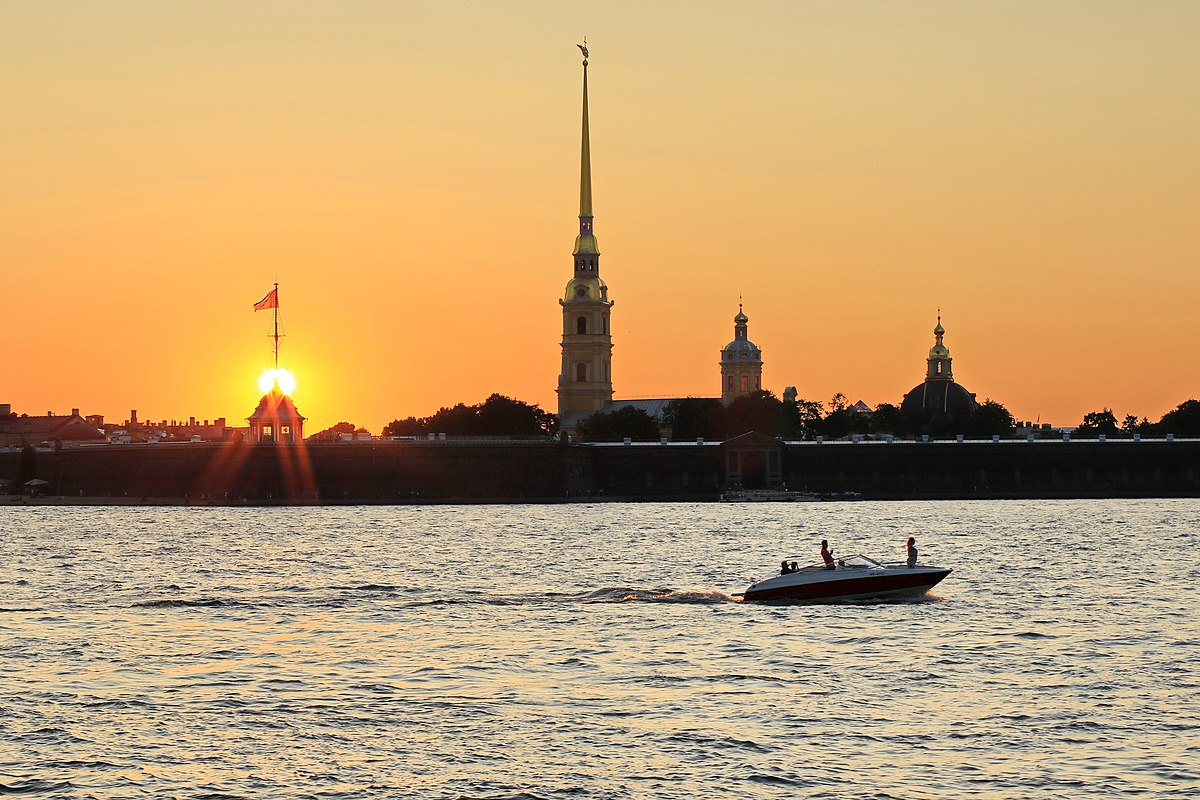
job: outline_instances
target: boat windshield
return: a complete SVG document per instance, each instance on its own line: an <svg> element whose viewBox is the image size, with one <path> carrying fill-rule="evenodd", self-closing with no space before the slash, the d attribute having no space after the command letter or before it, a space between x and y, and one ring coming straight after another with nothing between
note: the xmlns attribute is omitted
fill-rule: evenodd
<svg viewBox="0 0 1200 800"><path fill-rule="evenodd" d="M848 568L864 568L883 569L884 567L881 563L862 554L856 554L844 558L838 559L838 565Z"/></svg>
<svg viewBox="0 0 1200 800"><path fill-rule="evenodd" d="M837 569L859 570L864 569L887 569L883 564L871 558L861 554L856 554L849 556L836 558ZM801 572L820 571L827 571L824 563L818 562L799 567L797 571ZM774 572L764 577L760 581L779 576L780 572ZM787 559L788 563L797 562L797 558Z"/></svg>

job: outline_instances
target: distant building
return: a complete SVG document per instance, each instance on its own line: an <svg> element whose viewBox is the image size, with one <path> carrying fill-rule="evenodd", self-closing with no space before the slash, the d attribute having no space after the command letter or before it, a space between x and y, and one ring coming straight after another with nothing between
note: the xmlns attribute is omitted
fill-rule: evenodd
<svg viewBox="0 0 1200 800"><path fill-rule="evenodd" d="M50 412L43 416L17 415L12 412L10 404L0 404L0 446L19 446L44 444L68 446L106 442L106 435L81 416L78 408L72 408L70 415L56 415Z"/></svg>
<svg viewBox="0 0 1200 800"><path fill-rule="evenodd" d="M977 408L975 396L953 380L950 352L943 342L944 330L939 313L937 325L934 330L935 344L930 350L927 362L927 374L924 382L916 386L905 395L901 404L901 410L907 412L917 412L928 410L944 413L971 412Z"/></svg>
<svg viewBox="0 0 1200 800"><path fill-rule="evenodd" d="M739 302L739 311L734 320L734 339L722 350L720 363L722 387L722 401L727 405L740 396L761 390L761 380L763 363L762 352L755 344L748 339L748 319Z"/></svg>
<svg viewBox="0 0 1200 800"><path fill-rule="evenodd" d="M277 385L262 397L255 411L247 420L249 424L248 442L256 443L296 444L303 441L303 424L306 418L301 416L291 398L280 390Z"/></svg>
<svg viewBox="0 0 1200 800"><path fill-rule="evenodd" d="M599 251L593 228L591 186L587 78L587 57L583 62L583 97L579 231L573 252L574 272L560 300L563 315L562 358L557 390L559 419L565 429L573 429L580 419L602 410L612 399L611 360L612 348L610 314L613 303L607 296L607 286L599 275Z"/></svg>
<svg viewBox="0 0 1200 800"><path fill-rule="evenodd" d="M227 425L224 417L200 420L193 416L186 419L164 419L160 421L140 420L136 409L132 409L128 419L121 423L105 423L102 415L89 415L87 420L103 431L112 443L122 444L175 441L199 441L214 442L230 439L233 430Z"/></svg>

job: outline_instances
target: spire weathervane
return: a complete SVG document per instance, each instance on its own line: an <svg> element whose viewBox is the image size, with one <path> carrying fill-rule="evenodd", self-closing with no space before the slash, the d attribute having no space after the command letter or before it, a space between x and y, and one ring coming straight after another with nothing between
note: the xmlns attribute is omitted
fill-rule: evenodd
<svg viewBox="0 0 1200 800"><path fill-rule="evenodd" d="M590 57L586 41L586 35L582 44L577 44L577 46L581 51L584 59L583 63L586 67L587 63L587 59Z"/></svg>

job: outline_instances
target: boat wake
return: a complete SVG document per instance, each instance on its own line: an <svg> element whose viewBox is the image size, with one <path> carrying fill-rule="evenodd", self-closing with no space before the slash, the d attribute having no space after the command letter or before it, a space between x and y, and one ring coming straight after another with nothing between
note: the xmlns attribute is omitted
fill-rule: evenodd
<svg viewBox="0 0 1200 800"><path fill-rule="evenodd" d="M731 596L715 590L692 590L617 588L607 588L593 591L583 596L583 602L592 603L656 602L660 603L715 604L736 601Z"/></svg>
<svg viewBox="0 0 1200 800"><path fill-rule="evenodd" d="M291 587L291 591L278 592L267 595L244 595L239 597L151 598L132 603L131 607L148 610L217 609L233 606L246 607L250 606L340 608L386 605L401 608L418 608L432 606L543 606L583 604L639 603L714 604L740 601L740 599L713 589L691 589L611 587L575 592L545 592L498 594L468 590L454 596L399 590L395 586L380 584L367 584L348 587L313 588Z"/></svg>

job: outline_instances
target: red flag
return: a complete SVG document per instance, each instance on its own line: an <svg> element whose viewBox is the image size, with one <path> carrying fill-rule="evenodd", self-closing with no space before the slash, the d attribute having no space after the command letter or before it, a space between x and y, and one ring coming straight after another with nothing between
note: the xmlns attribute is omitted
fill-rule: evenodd
<svg viewBox="0 0 1200 800"><path fill-rule="evenodd" d="M278 289L276 288L271 291L260 301L254 304L254 310L256 311L274 308L278 308Z"/></svg>

